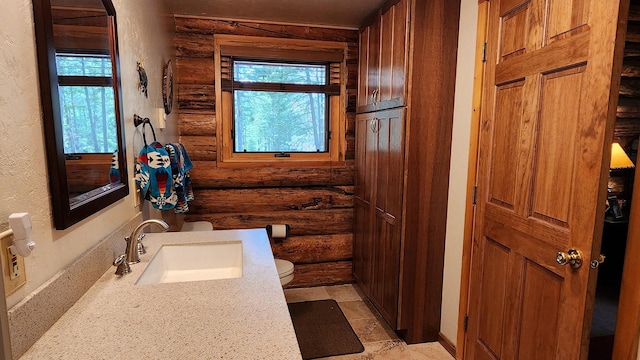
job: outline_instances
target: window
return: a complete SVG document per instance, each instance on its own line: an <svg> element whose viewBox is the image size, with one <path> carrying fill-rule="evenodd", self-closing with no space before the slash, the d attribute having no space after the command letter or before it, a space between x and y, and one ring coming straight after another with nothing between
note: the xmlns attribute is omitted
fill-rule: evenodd
<svg viewBox="0 0 640 360"><path fill-rule="evenodd" d="M65 154L94 153L113 153L117 148L117 133L115 117L114 93L112 85L112 63L109 55L77 54L56 54L56 63L58 75L60 109L62 122L64 149Z"/></svg>
<svg viewBox="0 0 640 360"><path fill-rule="evenodd" d="M230 162L334 161L343 159L344 127L344 117L342 73L345 44L284 39L251 38L219 34L216 38L217 61L216 68L220 85L217 89L217 104L219 161ZM319 49L316 43L322 44Z"/></svg>

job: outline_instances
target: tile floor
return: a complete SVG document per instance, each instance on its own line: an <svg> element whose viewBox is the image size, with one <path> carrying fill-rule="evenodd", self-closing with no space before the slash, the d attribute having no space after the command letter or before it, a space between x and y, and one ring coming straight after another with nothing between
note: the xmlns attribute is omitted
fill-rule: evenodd
<svg viewBox="0 0 640 360"><path fill-rule="evenodd" d="M438 343L429 343L408 345L395 334L388 326L373 307L365 299L357 285L348 284L342 285L321 287L285 289L284 291L287 302L296 302L313 300L330 299L335 299L365 348L363 353L331 357L323 359L344 360L354 360L358 359L367 360L451 360L455 359Z"/></svg>

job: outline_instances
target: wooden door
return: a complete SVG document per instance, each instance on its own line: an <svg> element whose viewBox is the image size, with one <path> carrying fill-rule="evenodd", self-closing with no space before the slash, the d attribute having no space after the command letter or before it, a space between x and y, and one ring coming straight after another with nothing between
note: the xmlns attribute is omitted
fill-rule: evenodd
<svg viewBox="0 0 640 360"><path fill-rule="evenodd" d="M589 266L589 261L598 254L603 218L610 144L614 119L624 27L628 6L628 0L595 1L591 0L491 0L483 108L481 126L478 177L478 208L473 246L466 355L467 359L578 359L586 357L596 273ZM581 251L583 263L579 268L558 264L556 255L572 248Z"/></svg>
<svg viewBox="0 0 640 360"><path fill-rule="evenodd" d="M409 0L401 0L396 3L388 4L388 8L384 8L380 21L380 55L379 90L374 101L377 102L377 109L384 109L397 107L405 105L408 48L409 14Z"/></svg>

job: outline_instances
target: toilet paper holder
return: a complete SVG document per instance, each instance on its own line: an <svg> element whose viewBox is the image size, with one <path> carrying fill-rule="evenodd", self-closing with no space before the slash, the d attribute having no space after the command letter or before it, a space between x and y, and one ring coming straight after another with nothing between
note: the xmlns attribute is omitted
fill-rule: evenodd
<svg viewBox="0 0 640 360"><path fill-rule="evenodd" d="M266 225L265 228L270 239L272 239L275 241L283 241L287 236L290 229L291 228L289 224L284 224L285 229L285 233L283 235L281 232L282 228L280 227L283 225L278 225L275 224L271 225ZM274 235L274 227L278 228Z"/></svg>

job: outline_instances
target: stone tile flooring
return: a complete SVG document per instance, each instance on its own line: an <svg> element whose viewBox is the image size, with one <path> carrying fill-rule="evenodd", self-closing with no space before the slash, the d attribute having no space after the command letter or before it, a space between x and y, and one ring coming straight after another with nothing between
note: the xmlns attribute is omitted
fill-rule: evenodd
<svg viewBox="0 0 640 360"><path fill-rule="evenodd" d="M285 289L284 291L287 302L296 302L314 300L335 299L366 349L363 353L331 357L323 359L346 360L386 360L452 360L454 359L438 342L408 345L395 334L365 298L356 284L341 285L321 287Z"/></svg>

